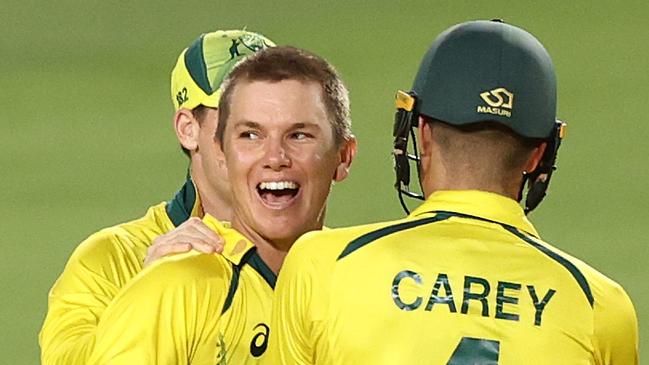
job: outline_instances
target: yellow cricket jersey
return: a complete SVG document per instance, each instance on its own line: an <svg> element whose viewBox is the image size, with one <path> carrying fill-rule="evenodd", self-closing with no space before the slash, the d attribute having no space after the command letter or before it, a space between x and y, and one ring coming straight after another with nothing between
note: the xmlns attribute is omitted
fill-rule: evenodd
<svg viewBox="0 0 649 365"><path fill-rule="evenodd" d="M272 317L268 364L492 364L510 365L531 364L603 364L630 365L638 363L637 321L633 305L622 287L587 265L542 241L516 201L494 194L476 191L441 191L435 193L406 219L389 222L311 233L300 238L289 252L278 280Z"/></svg>
<svg viewBox="0 0 649 365"><path fill-rule="evenodd" d="M86 364L88 357L94 346L96 329L104 313L119 292L142 268L145 255L154 238L173 229L191 216L196 216L199 212L200 203L193 183L189 178L183 187L170 202L157 205L150 208L143 218L104 229L90 236L75 249L64 270L50 291L48 299L48 312L39 337L41 349L41 362L45 365L61 365Z"/></svg>
<svg viewBox="0 0 649 365"><path fill-rule="evenodd" d="M225 241L223 254L206 255L194 251L161 259L146 268L121 291L103 314L96 332L97 340L88 364L192 364L197 365L244 364L258 363L267 349L271 304L276 277L259 256L253 244L237 231L222 224L207 214L203 219L206 225L217 232Z"/></svg>

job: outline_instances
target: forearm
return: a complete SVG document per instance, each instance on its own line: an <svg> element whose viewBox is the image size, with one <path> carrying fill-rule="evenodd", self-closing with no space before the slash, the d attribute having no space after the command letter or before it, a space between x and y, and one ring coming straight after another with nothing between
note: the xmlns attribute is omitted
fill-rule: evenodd
<svg viewBox="0 0 649 365"><path fill-rule="evenodd" d="M85 364L94 346L98 320L105 308L105 303L107 299L97 295L74 293L69 293L64 295L51 295L49 299L49 309L39 337L41 349L41 361L43 365L76 364Z"/></svg>
<svg viewBox="0 0 649 365"><path fill-rule="evenodd" d="M51 341L47 343L41 342L42 349L41 354L41 363L44 365L63 365L86 364L94 344L94 337L93 333L86 333L74 336L67 336L55 341Z"/></svg>

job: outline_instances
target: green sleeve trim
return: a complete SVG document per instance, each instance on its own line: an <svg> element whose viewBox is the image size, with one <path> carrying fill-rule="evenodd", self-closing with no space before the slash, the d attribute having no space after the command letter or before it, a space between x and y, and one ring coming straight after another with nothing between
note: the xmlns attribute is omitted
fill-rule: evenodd
<svg viewBox="0 0 649 365"><path fill-rule="evenodd" d="M521 239L546 255L560 264L570 272L584 293L591 307L594 307L594 298L588 282L581 272L574 264L550 249L540 244L524 234L514 227L503 225L506 230L515 235Z"/></svg>
<svg viewBox="0 0 649 365"><path fill-rule="evenodd" d="M515 227L507 224L467 214L448 211L431 211L424 214L434 213L435 216L414 221L410 221L391 226L385 227L378 230L367 233L355 239L348 244L340 255L337 260L340 260L360 248L385 236L398 232L431 223L442 221L452 217L478 220L500 225L506 230L549 257L561 265L568 270L582 290L592 308L594 305L594 298L588 282L582 272L570 261L545 246L540 244L526 234Z"/></svg>
<svg viewBox="0 0 649 365"><path fill-rule="evenodd" d="M569 271L584 293L591 307L594 307L594 298L588 282L582 272L571 262L557 253L546 247L540 244L517 228L507 224L483 218L461 213L442 211L437 211L436 213L446 214L453 216L462 218L479 220L497 224L503 227L507 231L511 233L530 245L543 253L561 265Z"/></svg>
<svg viewBox="0 0 649 365"><path fill-rule="evenodd" d="M451 217L447 214L438 214L433 217L426 218L418 220L406 222L390 226L384 227L378 230L367 233L355 239L348 244L336 260L340 260L357 250L381 238L391 234L425 225L445 220Z"/></svg>

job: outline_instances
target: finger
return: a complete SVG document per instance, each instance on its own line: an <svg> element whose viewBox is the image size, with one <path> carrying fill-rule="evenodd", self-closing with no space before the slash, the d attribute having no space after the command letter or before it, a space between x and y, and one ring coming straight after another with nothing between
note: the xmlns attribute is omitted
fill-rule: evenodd
<svg viewBox="0 0 649 365"><path fill-rule="evenodd" d="M180 253L189 251L192 247L192 245L183 241L182 243L160 244L153 246L149 247L147 255L144 261L144 265L145 267L149 265L153 262L165 256L176 253Z"/></svg>
<svg viewBox="0 0 649 365"><path fill-rule="evenodd" d="M201 221L197 224L194 227L197 231L201 233L207 242L211 244L216 248L222 250L224 243L224 239L216 232L211 229Z"/></svg>
<svg viewBox="0 0 649 365"><path fill-rule="evenodd" d="M213 242L213 238L195 230L193 231L185 230L185 231L173 238L173 243L179 242L189 243L195 249L201 252L206 253L211 253L216 252L217 243Z"/></svg>
<svg viewBox="0 0 649 365"><path fill-rule="evenodd" d="M156 251L155 254L158 258L166 256L170 254L177 253L186 252L192 249L192 245L186 242L175 242L177 243L172 243L159 246Z"/></svg>
<svg viewBox="0 0 649 365"><path fill-rule="evenodd" d="M196 217L191 217L186 220L186 221L182 223L179 227L187 226L191 226L193 225L202 223L202 221L200 218Z"/></svg>
<svg viewBox="0 0 649 365"><path fill-rule="evenodd" d="M158 237L153 242L152 248L161 245L165 245L177 243L187 243L191 244L193 248L201 252L206 253L222 252L223 248L223 239L203 223L200 219L193 217L183 223L172 231Z"/></svg>
<svg viewBox="0 0 649 365"><path fill-rule="evenodd" d="M210 254L216 252L216 249L213 243L208 242L204 240L195 239L195 240L190 241L192 248L200 252Z"/></svg>
<svg viewBox="0 0 649 365"><path fill-rule="evenodd" d="M177 228L173 235L166 238L165 242L171 243L172 242L189 242L197 250L201 252L207 253L222 252L223 248L223 239L208 227L201 221L195 221L182 228Z"/></svg>
<svg viewBox="0 0 649 365"><path fill-rule="evenodd" d="M185 222L180 226L167 234L164 241L172 242L188 238L195 239L199 238L207 242L212 242L216 244L223 240L201 221L194 218L193 220Z"/></svg>

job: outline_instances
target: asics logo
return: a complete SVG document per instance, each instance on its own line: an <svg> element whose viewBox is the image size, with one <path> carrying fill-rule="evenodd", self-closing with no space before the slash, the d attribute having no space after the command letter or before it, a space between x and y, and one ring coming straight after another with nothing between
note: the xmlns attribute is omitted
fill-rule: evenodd
<svg viewBox="0 0 649 365"><path fill-rule="evenodd" d="M268 343L269 327L264 323L258 323L254 328L254 330L259 330L253 338L250 344L250 352L253 357L258 358L266 351Z"/></svg>

